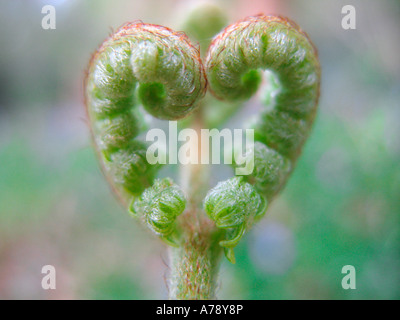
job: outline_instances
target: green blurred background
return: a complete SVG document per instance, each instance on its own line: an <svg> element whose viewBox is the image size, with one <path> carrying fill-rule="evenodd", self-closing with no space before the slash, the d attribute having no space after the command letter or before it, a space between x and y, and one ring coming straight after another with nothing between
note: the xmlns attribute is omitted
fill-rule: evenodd
<svg viewBox="0 0 400 320"><path fill-rule="evenodd" d="M164 278L168 270L168 258L163 245L152 235L138 225L117 202L100 171L91 146L83 103L82 82L90 55L111 31L127 21L139 20L177 28L189 4L182 0L54 1L0 0L0 299L159 299L168 297ZM271 206L264 220L247 235L236 250L237 263L234 267L225 260L222 265L218 293L219 299L400 299L400 105L400 44L398 40L400 29L400 3L396 1L335 1L331 0L283 1L215 1L228 13L230 22L260 12L286 15L297 22L310 36L318 48L322 66L322 89L318 118L295 171L284 191ZM43 290L41 268L49 264L55 266L57 273L57 290ZM356 30L342 30L342 6L350 4L356 8L357 20ZM56 30L43 30L41 9L46 3L56 7ZM356 290L344 290L341 285L343 265L353 265L356 269ZM250 110L257 99L248 102Z"/></svg>

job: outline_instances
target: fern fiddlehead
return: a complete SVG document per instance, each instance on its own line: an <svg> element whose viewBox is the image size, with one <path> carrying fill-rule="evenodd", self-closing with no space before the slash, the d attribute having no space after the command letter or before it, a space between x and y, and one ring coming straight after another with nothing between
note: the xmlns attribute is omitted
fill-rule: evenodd
<svg viewBox="0 0 400 320"><path fill-rule="evenodd" d="M216 97L230 101L247 100L258 91L266 70L271 71L270 78L272 85L263 91L264 101L270 105L262 110L254 127L256 143L247 150L247 156L254 160L254 170L252 174L243 177L243 184L247 183L246 188L262 196L268 203L279 192L293 168L302 146L308 135L315 116L319 94L320 70L317 52L308 37L297 25L285 18L273 16L258 15L247 18L228 27L215 37L209 48L205 63L210 89ZM246 229L251 226L253 218L264 214L245 205L249 196L245 193L241 194L234 191L237 187L237 178L233 178L214 187L205 200L205 211L216 223L218 227L230 230L227 240L221 241L220 245L225 247L228 259L233 262L234 258L232 247L237 244ZM229 203L224 209L222 217L219 207L214 203ZM234 218L230 220L224 219L228 215ZM236 214L239 207L241 215Z"/></svg>
<svg viewBox="0 0 400 320"><path fill-rule="evenodd" d="M130 210L133 215L141 214L141 218L146 220L143 222L148 225L153 231L169 244L176 246L177 244L176 239L173 238L174 226L174 220L185 210L186 200L184 195L181 189L174 184L172 180L168 178L161 179L156 179L152 187L145 190L137 200L132 202Z"/></svg>
<svg viewBox="0 0 400 320"><path fill-rule="evenodd" d="M215 269L222 246L229 261L235 262L233 249L244 235L265 213L268 205L284 185L294 166L310 130L316 112L319 93L320 69L316 51L306 34L293 22L281 17L259 15L247 18L226 28L214 38L208 49L203 67L199 52L184 34L161 26L139 23L126 24L106 40L92 57L86 79L86 105L96 149L105 174L128 208L132 216L136 217L168 244L178 248L172 255L173 267L171 296L175 298L213 298ZM203 202L204 211L211 220L202 218L197 205L198 193L187 200L184 191L169 178L156 179L161 165L150 164L146 158L147 145L137 137L144 130L142 108L154 117L166 120L179 120L193 112L206 91L208 81L211 92L219 99L228 101L221 115L204 121L215 123L236 111L239 105L259 91L265 105L253 127L255 134L255 144L247 148L245 156L254 164L254 171L246 176L236 176L220 183L208 192ZM223 19L221 12L212 11L213 28L220 28ZM202 37L205 33L199 32L198 16L194 16L194 23L190 23L194 37ZM199 41L203 49L210 40L206 36ZM269 86L263 86L263 78L268 78Z"/></svg>
<svg viewBox="0 0 400 320"><path fill-rule="evenodd" d="M107 177L127 202L132 201L131 209L133 216L140 216L145 223L165 240L171 243L175 218L185 209L185 200L182 191L170 180L154 180L160 166L150 164L146 158L147 144L135 139L140 132L140 124L143 120L140 116L138 104L142 105L146 111L156 118L174 120L184 117L194 110L197 101L205 94L206 84L205 75L198 51L184 34L174 32L170 29L160 26L141 23L131 23L123 26L102 44L91 60L86 81L86 104L96 147Z"/></svg>

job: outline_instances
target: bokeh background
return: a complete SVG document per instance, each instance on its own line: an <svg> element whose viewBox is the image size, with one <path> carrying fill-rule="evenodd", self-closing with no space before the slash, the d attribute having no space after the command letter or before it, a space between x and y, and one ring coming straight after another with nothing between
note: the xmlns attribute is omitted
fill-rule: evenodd
<svg viewBox="0 0 400 320"><path fill-rule="evenodd" d="M117 202L100 171L91 144L84 110L82 80L90 55L112 30L128 21L139 20L177 28L189 2L168 0L66 1L0 0L0 299L160 299L168 297L164 279L169 267L165 248L156 238L138 225ZM400 5L398 1L339 0L269 1L216 1L229 15L230 22L260 12L287 15L306 30L318 48L322 66L322 89L318 118L295 171L284 191L271 206L264 220L249 233L236 249L237 263L234 267L226 261L222 263L218 294L220 299L400 299L400 105L400 44L398 40L400 29ZM57 290L41 289L41 267L49 264L55 266L57 273ZM43 30L41 9L46 3L56 7L56 30ZM356 30L342 30L342 6L350 4L356 8ZM344 290L341 285L343 265L353 265L356 269L356 290Z"/></svg>

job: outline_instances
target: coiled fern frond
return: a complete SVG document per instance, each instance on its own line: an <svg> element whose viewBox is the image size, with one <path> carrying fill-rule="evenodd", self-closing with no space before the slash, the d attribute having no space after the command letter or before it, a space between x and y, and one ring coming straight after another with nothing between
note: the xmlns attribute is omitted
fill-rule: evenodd
<svg viewBox="0 0 400 320"><path fill-rule="evenodd" d="M253 190L270 202L284 185L294 166L308 135L316 113L319 94L320 76L320 68L316 50L306 34L294 23L283 17L258 15L249 17L226 28L214 38L209 48L205 63L210 89L216 97L230 101L247 100L260 89L265 105L254 126L256 143L247 150L246 156L254 162L254 172L242 178L253 186ZM205 201L205 211L218 222L219 214L214 210L213 202L216 198L221 202L225 201L231 205L230 214L236 218L235 208L246 202L248 195L238 193L234 184L226 182L230 190L219 190L219 185L209 192L215 196L208 196ZM227 243L237 243L247 227L251 225L248 221L244 222L238 218L235 225L229 224L237 230L231 240L222 241L221 245L227 247ZM254 215L254 209L242 208L242 217L250 217ZM264 76L269 76L270 85L261 89ZM233 262L233 252L226 251L229 258ZM218 197L215 193L222 193Z"/></svg>
<svg viewBox="0 0 400 320"><path fill-rule="evenodd" d="M269 204L284 186L294 167L309 134L317 111L321 75L317 52L309 38L295 23L284 17L259 15L246 18L225 28L210 41L209 35L220 30L223 20L222 12L211 7L197 15L190 15L192 21L186 23L187 29L203 49L208 47L203 64L199 51L184 33L161 26L142 23L128 23L103 42L90 61L85 84L86 104L95 147L106 176L131 213L169 245L178 248L172 262L178 271L172 277L174 284L173 292L175 297L210 297L214 289L204 284L214 280L213 266L217 261L219 249L224 248L228 261L235 262L233 249L244 235L265 213ZM171 178L158 179L158 175L161 165L149 163L146 156L148 145L138 138L146 128L146 118L150 116L164 120L197 119L197 130L207 123L214 126L234 113L242 103L256 94L260 96L263 106L253 124L255 143L247 148L245 155L246 163L251 163L254 169L249 175L235 176L219 183L206 194L194 194L181 189ZM208 96L205 102L212 102L206 109L201 101L208 89L218 99L227 103L218 103ZM210 15L208 28L200 31L202 15ZM204 184L199 166L194 169L199 180L191 183ZM181 279L190 273L191 282Z"/></svg>

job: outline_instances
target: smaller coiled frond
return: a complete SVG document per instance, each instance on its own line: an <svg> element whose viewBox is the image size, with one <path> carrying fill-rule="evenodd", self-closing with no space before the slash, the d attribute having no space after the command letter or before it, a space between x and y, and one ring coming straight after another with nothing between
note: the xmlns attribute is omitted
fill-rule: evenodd
<svg viewBox="0 0 400 320"><path fill-rule="evenodd" d="M153 231L169 244L177 245L175 219L184 211L186 204L186 199L181 189L168 178L161 179L156 179L153 185L145 190L137 199L134 199L130 207L130 211L134 217L138 217Z"/></svg>
<svg viewBox="0 0 400 320"><path fill-rule="evenodd" d="M225 248L225 253L228 259L234 264L235 260L232 248L236 246L244 234L247 229L251 227L253 223L265 214L267 207L267 202L256 190L252 185L244 181L242 177L235 177L228 180L218 183L216 187L210 190L204 201L204 208L209 217L213 220L218 228L227 230L227 236L226 240L221 241L220 245Z"/></svg>

